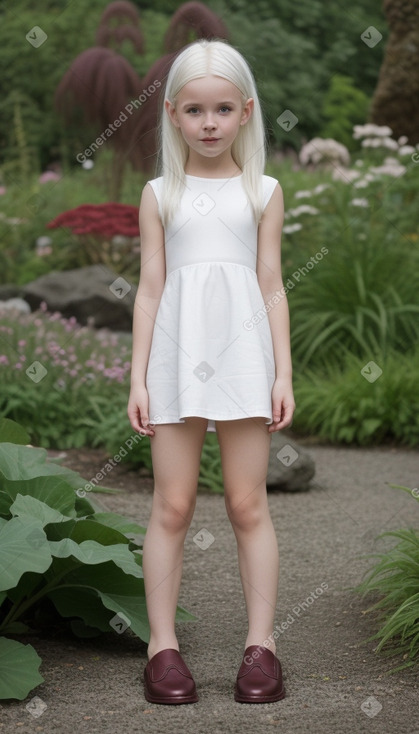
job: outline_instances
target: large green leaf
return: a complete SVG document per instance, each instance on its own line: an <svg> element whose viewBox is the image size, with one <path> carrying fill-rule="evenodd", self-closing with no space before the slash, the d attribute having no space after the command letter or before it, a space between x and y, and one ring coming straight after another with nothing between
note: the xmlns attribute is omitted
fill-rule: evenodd
<svg viewBox="0 0 419 734"><path fill-rule="evenodd" d="M86 497L80 497L76 494L75 506L77 517L85 517L90 515L93 513L100 511L100 512L104 510L102 503L90 494L89 499Z"/></svg>
<svg viewBox="0 0 419 734"><path fill-rule="evenodd" d="M122 611L130 620L130 625L134 633L138 635L141 639L146 640L149 633L149 628L145 600L144 580L124 573L113 564L108 562L96 567L88 566L82 566L68 574L65 580L65 584L72 584L78 587L83 587L97 590L104 606L115 612Z"/></svg>
<svg viewBox="0 0 419 734"><path fill-rule="evenodd" d="M109 621L112 616L111 612L103 605L98 593L96 590L88 587L81 587L73 586L69 587L61 586L49 592L48 597L54 604L60 615L64 617L71 617L80 618L86 625L106 632L110 631Z"/></svg>
<svg viewBox="0 0 419 734"><path fill-rule="evenodd" d="M29 495L37 499L61 513L70 517L76 517L76 512L75 508L76 494L74 488L61 476L42 476L31 479L25 480L4 480L1 482L2 486L1 496L3 493L9 497L9 506L18 494L25 495ZM2 512L3 506L0 495L0 513Z"/></svg>
<svg viewBox="0 0 419 734"><path fill-rule="evenodd" d="M150 641L150 630L146 608L145 595L141 597L126 596L98 591L100 597L104 606L116 613L115 616L111 618L110 623L117 632L123 631L126 624L139 638L146 642ZM119 619L114 619L121 611L124 616Z"/></svg>
<svg viewBox="0 0 419 734"><path fill-rule="evenodd" d="M146 532L146 528L140 525L133 520L125 516L116 513L108 512L98 512L90 518L95 521L118 530L124 534L137 534L144 535Z"/></svg>
<svg viewBox="0 0 419 734"><path fill-rule="evenodd" d="M82 566L72 571L66 576L64 585L69 588L75 586L75 594L80 587L97 590L104 606L116 613L121 612L129 619L132 631L143 640L148 642L150 634L145 598L144 579L123 573L113 563L105 563L98 566ZM196 616L177 606L176 621L187 621L196 620ZM90 619L83 617L87 624L93 624Z"/></svg>
<svg viewBox="0 0 419 734"><path fill-rule="evenodd" d="M0 699L16 699L21 700L25 699L30 691L45 680L39 673L39 667L42 661L32 646L23 644L14 640L8 639L4 637L0 637Z"/></svg>
<svg viewBox="0 0 419 734"><path fill-rule="evenodd" d="M127 545L118 544L116 545L102 545L93 540L88 540L84 541L79 544L69 538L65 538L59 541L49 541L50 550L52 555L59 558L64 558L73 557L85 564L90 565L97 565L111 561L125 573L129 574L138 578L142 578L143 574L141 566L135 561L135 557Z"/></svg>
<svg viewBox="0 0 419 734"><path fill-rule="evenodd" d="M17 494L16 498L10 507L10 511L13 516L26 517L38 520L42 527L50 523L66 522L70 519L48 505L34 497L30 495L25 495Z"/></svg>
<svg viewBox="0 0 419 734"><path fill-rule="evenodd" d="M25 597L28 598L34 594L38 590L45 585L45 580L42 574L31 572L25 572L20 579L16 587L8 589L7 596L13 604L20 603ZM0 626L5 634L7 634L7 632Z"/></svg>
<svg viewBox="0 0 419 734"><path fill-rule="evenodd" d="M77 543L87 540L93 540L103 545L129 544L129 540L124 534L117 530L95 521L90 517L85 519L81 518L70 523L55 523L49 526L48 531L48 536L50 540L59 540L68 537Z"/></svg>
<svg viewBox="0 0 419 734"><path fill-rule="evenodd" d="M40 573L45 572L51 564L52 558L46 535L39 522L27 517L17 517L10 520L0 528L1 563L0 568L0 591L6 590L15 587L24 573L31 570Z"/></svg>
<svg viewBox="0 0 419 734"><path fill-rule="evenodd" d="M4 417L0 418L0 442L10 442L15 444L26 445L30 443L30 437L24 428L14 421Z"/></svg>
<svg viewBox="0 0 419 734"><path fill-rule="evenodd" d="M0 516L3 516L9 518L10 512L9 514L9 510L11 502L10 496L5 492L4 491L0 491Z"/></svg>
<svg viewBox="0 0 419 734"><path fill-rule="evenodd" d="M48 461L47 451L45 449L25 446L21 446L8 442L0 443L0 476L13 481L19 481L44 476L55 476L60 477L76 490L84 488L87 482L77 473L66 467L58 465L57 463ZM100 487L95 486L94 490L115 493L119 491L117 490Z"/></svg>

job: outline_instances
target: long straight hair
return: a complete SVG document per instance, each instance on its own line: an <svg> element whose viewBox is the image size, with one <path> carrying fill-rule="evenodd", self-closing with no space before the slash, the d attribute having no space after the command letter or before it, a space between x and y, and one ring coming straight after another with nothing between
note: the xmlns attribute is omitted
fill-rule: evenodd
<svg viewBox="0 0 419 734"><path fill-rule="evenodd" d="M163 175L163 188L160 215L165 228L177 210L186 184L185 167L188 158L189 150L180 130L172 122L165 107L166 99L175 106L176 96L186 83L212 74L230 81L239 89L244 104L250 97L254 99L254 108L248 121L240 127L231 149L233 159L243 173L242 182L257 223L259 222L263 211L261 178L265 168L266 154L266 139L261 108L253 75L246 61L238 51L225 41L220 39L209 40L201 38L185 47L175 58L168 75L164 93L161 97L157 175Z"/></svg>

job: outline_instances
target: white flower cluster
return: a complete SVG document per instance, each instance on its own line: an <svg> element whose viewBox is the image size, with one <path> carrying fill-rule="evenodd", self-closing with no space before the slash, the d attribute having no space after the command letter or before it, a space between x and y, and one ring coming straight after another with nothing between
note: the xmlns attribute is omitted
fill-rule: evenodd
<svg viewBox="0 0 419 734"><path fill-rule="evenodd" d="M406 167L400 164L400 162L396 158L386 157L383 165L376 167L371 167L370 169L372 173L378 174L382 174L397 177L401 175L406 172Z"/></svg>
<svg viewBox="0 0 419 734"><path fill-rule="evenodd" d="M353 129L353 138L358 139L371 136L380 138L381 137L387 137L392 135L392 129L387 126L380 126L373 124L367 124L363 125L355 125Z"/></svg>
<svg viewBox="0 0 419 734"><path fill-rule="evenodd" d="M285 225L282 230L284 234L290 234L298 231L302 229L302 225L299 223L293 223L295 224Z"/></svg>
<svg viewBox="0 0 419 734"><path fill-rule="evenodd" d="M367 199L363 198L355 198L351 200L351 204L354 206L363 207L368 207L369 205L369 203Z"/></svg>
<svg viewBox="0 0 419 734"><path fill-rule="evenodd" d="M294 197L298 199L301 198L308 198L312 196L312 192L309 190L300 190L302 191L297 191L294 195Z"/></svg>
<svg viewBox="0 0 419 734"><path fill-rule="evenodd" d="M301 149L299 155L299 160L302 165L307 165L310 163L317 164L323 162L330 162L348 165L350 161L350 157L348 149L342 144L330 138L326 139L317 137L305 144Z"/></svg>
<svg viewBox="0 0 419 734"><path fill-rule="evenodd" d="M369 184L371 182L377 179L376 178L376 177L370 173L366 173L363 177L363 178L358 180L353 184L355 189L356 188L366 188Z"/></svg>
<svg viewBox="0 0 419 734"><path fill-rule="evenodd" d="M295 217L301 214L306 214L315 215L319 214L319 210L314 207L307 205L301 205L293 209L289 209L285 214L285 218L290 217Z"/></svg>
<svg viewBox="0 0 419 734"><path fill-rule="evenodd" d="M398 152L399 146L397 141L389 137L385 137L381 138L377 137L375 138L366 138L362 141L361 146L365 148L365 147L369 147L374 148L383 147L387 148L391 150L397 150Z"/></svg>
<svg viewBox="0 0 419 734"><path fill-rule="evenodd" d="M354 180L360 176L360 172L354 169L339 168L335 168L332 175L332 180L339 180L350 184Z"/></svg>
<svg viewBox="0 0 419 734"><path fill-rule="evenodd" d="M298 199L301 198L308 198L312 196L314 194L319 194L326 190L326 189L330 188L330 184L325 183L323 184L319 184L312 190L305 190L297 191L294 195L294 197Z"/></svg>
<svg viewBox="0 0 419 734"><path fill-rule="evenodd" d="M390 150L395 151L401 156L410 156L417 151L413 146L407 145L408 140L407 136L401 136L397 141L391 137L393 132L391 128L387 126L380 126L373 124L367 124L363 125L355 125L353 129L353 139L359 139L363 138L360 145L364 148L386 148Z"/></svg>

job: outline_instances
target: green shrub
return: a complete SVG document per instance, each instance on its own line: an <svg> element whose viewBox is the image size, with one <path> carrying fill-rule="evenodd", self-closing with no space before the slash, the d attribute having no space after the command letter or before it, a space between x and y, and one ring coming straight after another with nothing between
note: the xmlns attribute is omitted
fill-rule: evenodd
<svg viewBox="0 0 419 734"><path fill-rule="evenodd" d="M111 243L104 236L99 249L86 249L82 238L72 234L66 229L47 230L47 224L64 211L87 203L100 204L109 200L108 196L110 156L105 150L91 170L78 169L65 172L58 182L40 183L38 174L30 175L23 186L15 183L7 186L6 193L0 197L0 284L14 284L23 285L53 270L66 270L99 262L110 263L115 272L138 278L140 266L140 254L134 250L126 258L121 251L120 260ZM141 173L129 171L125 178L121 201L138 207L141 193L146 177ZM41 256L37 254L36 240L46 235L51 239L51 253Z"/></svg>
<svg viewBox="0 0 419 734"><path fill-rule="evenodd" d="M38 670L41 660L31 645L25 645L13 639L17 635L33 633L41 624L43 619L69 626L72 632L80 638L93 637L112 630L120 633L129 627L137 637L148 642L150 635L145 599L141 550L145 529L130 518L104 510L98 500L85 496L86 480L76 473L47 460L46 450L25 445L30 438L24 431L7 419L0 422L0 545L2 550L0 572L0 699L24 699L43 679ZM197 619L179 606L176 616L177 621ZM116 491L93 485L93 492Z"/></svg>
<svg viewBox="0 0 419 734"><path fill-rule="evenodd" d="M357 145L352 136L352 129L355 124L361 124L367 119L369 103L367 95L361 90L355 86L351 77L340 74L334 74L330 81L329 89L325 96L323 107L323 115L326 121L321 133L321 137L333 139L344 144L350 150L357 150Z"/></svg>
<svg viewBox="0 0 419 734"><path fill-rule="evenodd" d="M297 407L293 418L293 430L335 443L370 445L391 441L413 446L419 443L419 384L417 378L419 370L419 347L405 355L394 351L384 357L379 352L365 353L360 357L346 351L338 364L334 359L322 368L308 369L296 373L294 379L294 393Z"/></svg>
<svg viewBox="0 0 419 734"><path fill-rule="evenodd" d="M300 271L285 267L285 276L289 277L294 286L289 293L292 348L297 369L338 361L346 349L358 355L379 352L385 356L391 348L404 352L419 340L419 251L412 247L409 235L410 220L395 227L390 226L380 207L376 212L351 213L350 200L354 195L350 187L343 184L327 196L323 213L324 223L319 235L328 253L308 271L307 264L313 252L304 247L303 257L299 252ZM370 195L371 205L379 194ZM315 241L319 253L319 240L316 236ZM394 204L389 211L396 210Z"/></svg>
<svg viewBox="0 0 419 734"><path fill-rule="evenodd" d="M390 655L402 655L404 662L389 672L396 672L404 668L417 665L419 658L419 534L415 529L411 528L382 533L378 538L395 537L399 542L387 552L367 556L379 559L376 565L364 574L365 578L354 590L362 594L378 594L381 598L365 611L370 612L382 611L379 618L380 628L369 640L380 640L375 650ZM419 492L402 486L389 485L408 492L410 496L419 499Z"/></svg>

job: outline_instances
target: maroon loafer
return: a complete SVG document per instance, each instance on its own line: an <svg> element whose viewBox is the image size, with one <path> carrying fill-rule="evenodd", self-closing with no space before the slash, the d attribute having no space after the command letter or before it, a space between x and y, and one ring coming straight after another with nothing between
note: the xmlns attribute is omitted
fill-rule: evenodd
<svg viewBox="0 0 419 734"><path fill-rule="evenodd" d="M195 683L191 673L178 650L174 649L164 649L153 656L148 662L144 670L144 694L147 701L160 704L177 704L198 702L198 698Z"/></svg>
<svg viewBox="0 0 419 734"><path fill-rule="evenodd" d="M252 645L246 648L241 665L239 669L235 686L234 697L235 701L245 703L267 703L277 701L285 697L285 689L283 684L281 664L278 658L267 648L261 645Z"/></svg>

